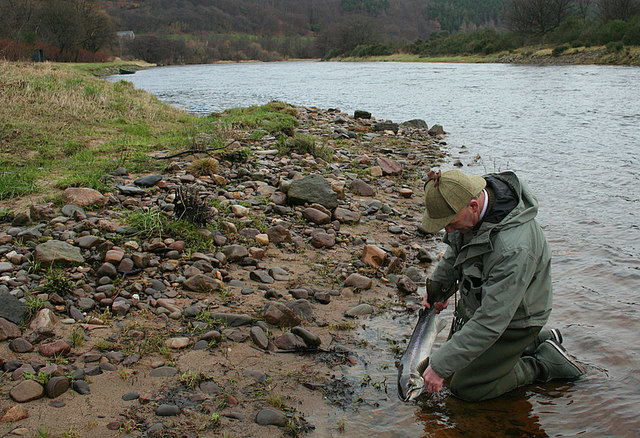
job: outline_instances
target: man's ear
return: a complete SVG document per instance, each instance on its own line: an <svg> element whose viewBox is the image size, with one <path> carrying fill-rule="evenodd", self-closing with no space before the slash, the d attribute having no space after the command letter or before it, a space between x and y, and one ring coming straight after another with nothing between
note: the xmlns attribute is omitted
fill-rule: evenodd
<svg viewBox="0 0 640 438"><path fill-rule="evenodd" d="M476 213L480 210L480 205L478 201L478 199L474 198L470 200L468 205L472 208L473 212Z"/></svg>

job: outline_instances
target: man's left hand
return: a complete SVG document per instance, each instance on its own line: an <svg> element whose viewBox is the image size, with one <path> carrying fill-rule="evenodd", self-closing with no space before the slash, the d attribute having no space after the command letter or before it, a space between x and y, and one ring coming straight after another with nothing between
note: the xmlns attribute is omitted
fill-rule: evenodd
<svg viewBox="0 0 640 438"><path fill-rule="evenodd" d="M439 376L432 368L430 365L429 365L423 374L424 385L428 393L436 393L442 390L443 386L444 379Z"/></svg>

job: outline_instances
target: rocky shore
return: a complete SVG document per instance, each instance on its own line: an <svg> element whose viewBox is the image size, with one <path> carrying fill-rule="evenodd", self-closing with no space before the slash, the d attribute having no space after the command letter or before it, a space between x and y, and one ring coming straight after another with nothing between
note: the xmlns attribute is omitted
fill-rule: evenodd
<svg viewBox="0 0 640 438"><path fill-rule="evenodd" d="M415 295L427 267L435 258L437 238L420 232L423 175L445 158L443 127L416 120L399 124L377 120L362 110L351 116L337 110L297 107L297 132L316 139L323 149L317 156L292 149L284 155L275 137L254 138L239 128L234 148L208 154L197 150L168 160L165 172L155 175L132 175L123 167L107 176L113 191L105 194L86 188L67 188L60 203L30 205L27 211L1 210L0 224L0 436L35 436L95 437L302 436L315 430L306 413L348 406L350 382L335 378L339 369L358 362L358 347L351 333L369 315L383 312L404 296ZM179 217L197 225L194 230L177 228Z"/></svg>

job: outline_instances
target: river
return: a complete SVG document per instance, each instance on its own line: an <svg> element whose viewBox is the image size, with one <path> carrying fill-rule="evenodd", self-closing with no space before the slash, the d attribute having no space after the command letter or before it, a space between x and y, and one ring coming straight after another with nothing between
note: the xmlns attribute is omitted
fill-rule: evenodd
<svg viewBox="0 0 640 438"><path fill-rule="evenodd" d="M587 366L588 376L573 383L552 383L527 387L490 402L467 404L443 395L414 406L397 401L394 366L388 342L411 332L413 320L388 315L371 319L358 333L371 346L362 364L351 371L354 376L366 374L379 385L365 393L358 412L341 412L328 419L322 413L310 414L310 421L317 426L318 436L328 436L340 421L346 421L345 436L422 436L426 437L481 436L640 436L640 370L639 314L640 298L640 129L640 68L605 66L529 66L492 64L356 63L289 62L228 64L152 68L124 78L168 103L198 114L279 100L298 105L337 108L349 114L358 109L370 111L376 118L400 122L416 118L445 126L450 155L463 161L465 171L476 174L513 169L527 182L540 201L539 220L549 240L553 255L554 307L549 324L562 330L568 350Z"/></svg>

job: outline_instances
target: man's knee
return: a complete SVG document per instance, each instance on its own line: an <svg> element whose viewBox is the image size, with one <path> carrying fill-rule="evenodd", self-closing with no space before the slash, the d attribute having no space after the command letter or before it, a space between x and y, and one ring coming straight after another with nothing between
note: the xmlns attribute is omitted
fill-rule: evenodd
<svg viewBox="0 0 640 438"><path fill-rule="evenodd" d="M466 385L458 380L454 376L449 385L450 392L457 398L470 402L475 402L483 400L486 396L485 391L482 390L482 386L474 385Z"/></svg>

